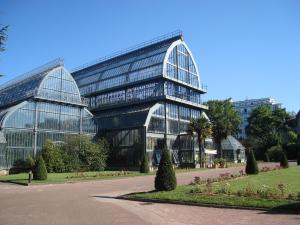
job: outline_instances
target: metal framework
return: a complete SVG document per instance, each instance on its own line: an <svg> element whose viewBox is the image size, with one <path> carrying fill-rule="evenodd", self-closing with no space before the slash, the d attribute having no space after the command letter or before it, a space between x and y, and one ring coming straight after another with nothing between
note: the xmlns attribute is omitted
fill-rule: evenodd
<svg viewBox="0 0 300 225"><path fill-rule="evenodd" d="M62 61L56 60L20 77L6 85L0 92L0 132L3 136L0 145L0 169L8 169L15 166L21 160L25 160L28 155L34 155L41 150L47 139L55 141L63 141L66 135L83 134L91 136L95 135L96 129L92 114L87 110L86 106L82 101L79 90L72 76L62 65Z"/></svg>
<svg viewBox="0 0 300 225"><path fill-rule="evenodd" d="M183 40L182 32L176 32L151 41L101 59L93 64L86 65L75 70L72 75L76 81L82 96L90 100L88 107L94 115L97 122L99 134L105 136L111 144L113 154L111 164L137 165L142 155L147 153L154 164L158 163L164 139L166 136L168 146L172 151L174 163L194 163L197 149L196 139L189 136L186 132L191 119L198 117L208 108L202 104L201 97L206 91L200 81L200 77L196 63L189 48Z"/></svg>

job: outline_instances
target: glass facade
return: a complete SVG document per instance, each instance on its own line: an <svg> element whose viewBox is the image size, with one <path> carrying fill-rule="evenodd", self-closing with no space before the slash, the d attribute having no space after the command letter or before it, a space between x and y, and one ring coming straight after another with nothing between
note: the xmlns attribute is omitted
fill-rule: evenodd
<svg viewBox="0 0 300 225"><path fill-rule="evenodd" d="M47 139L57 142L64 141L65 135L80 134L85 134L93 136L96 132L96 127L92 115L81 102L81 99L77 85L71 75L62 67L58 67L44 73L33 76L33 81L38 87L33 86L31 91L36 89L36 93L31 97L15 105L8 108L2 108L0 112L1 117L0 122L1 131L4 135L7 143L4 148L0 148L0 167L6 169L16 166L17 162L21 160L25 160L28 155L34 155L41 150ZM42 78L37 84L35 76ZM19 82L22 87L22 80ZM17 88L17 82L15 85Z"/></svg>
<svg viewBox="0 0 300 225"><path fill-rule="evenodd" d="M199 117L206 108L201 101L201 94L206 93L200 87L200 78L192 55L183 40L182 34L146 45L136 49L80 69L72 73L83 96L89 99L89 108L96 118L99 134L104 136L110 141L112 154L110 162L113 164L137 166L143 155L147 154L154 165L159 162L165 136L167 136L167 144L172 153L173 161L177 164L194 163L196 150L195 138L188 135L187 130L191 119Z"/></svg>
<svg viewBox="0 0 300 225"><path fill-rule="evenodd" d="M175 103L157 103L158 107L153 113L149 113L150 121L147 127L147 152L150 152L155 155L160 154L159 142L163 141L166 133L167 137L167 144L170 150L172 150L173 162L177 164L190 164L194 163L194 156L197 149L197 145L194 137L190 136L187 132L189 124L192 118L199 117L201 114L201 110L197 110L186 106L179 105Z"/></svg>

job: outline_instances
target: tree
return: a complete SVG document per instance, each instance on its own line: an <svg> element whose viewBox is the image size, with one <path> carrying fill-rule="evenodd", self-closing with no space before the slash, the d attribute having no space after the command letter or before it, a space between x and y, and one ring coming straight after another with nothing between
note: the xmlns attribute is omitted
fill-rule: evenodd
<svg viewBox="0 0 300 225"><path fill-rule="evenodd" d="M7 40L7 34L8 26L4 26L0 25L0 52L1 52L5 51L5 47L4 47Z"/></svg>
<svg viewBox="0 0 300 225"><path fill-rule="evenodd" d="M247 161L245 170L246 174L258 174L258 168L257 163L252 150L250 149L247 156Z"/></svg>
<svg viewBox="0 0 300 225"><path fill-rule="evenodd" d="M249 139L256 139L257 147L256 145L256 150L260 150L257 155L262 158L266 150L272 146L281 145L283 141L283 136L288 136L283 134L288 134L289 128L287 125L287 121L291 119L291 116L287 113L285 109L277 109L273 111L270 107L266 105L262 105L253 110L248 120L248 126L246 127L246 131Z"/></svg>
<svg viewBox="0 0 300 225"><path fill-rule="evenodd" d="M289 165L286 154L285 154L283 150L281 153L280 166L283 168L288 168L289 166Z"/></svg>
<svg viewBox="0 0 300 225"><path fill-rule="evenodd" d="M201 167L202 157L202 146L204 145L205 139L211 136L212 134L212 127L210 122L203 116L200 117L196 119L192 119L190 125L189 123L188 133L192 136L194 132L197 134L199 149L199 159L200 165Z"/></svg>
<svg viewBox="0 0 300 225"><path fill-rule="evenodd" d="M207 104L209 108L208 113L208 117L209 117L212 124L212 132L213 138L217 146L219 157L223 158L223 155L221 147L221 141L231 134L235 134L241 121L239 113L236 111L233 105L229 99L226 100L220 101L221 100L216 100L208 101Z"/></svg>
<svg viewBox="0 0 300 225"><path fill-rule="evenodd" d="M158 191L170 191L175 189L177 184L175 173L174 169L173 168L171 159L170 154L168 149L165 144L165 146L162 152L162 156L159 165L156 175L155 180L155 189Z"/></svg>
<svg viewBox="0 0 300 225"><path fill-rule="evenodd" d="M41 153L45 162L46 167L48 172L50 173L55 172L63 172L64 170L64 164L62 156L60 147L59 145L52 142L51 140L47 140L45 144L42 149Z"/></svg>
<svg viewBox="0 0 300 225"><path fill-rule="evenodd" d="M140 168L140 173L149 173L150 170L149 167L148 157L146 153L145 152Z"/></svg>
<svg viewBox="0 0 300 225"><path fill-rule="evenodd" d="M47 178L47 170L45 164L45 163L42 156L40 154L37 158L36 163L35 170L34 168L33 178L36 180L46 180Z"/></svg>

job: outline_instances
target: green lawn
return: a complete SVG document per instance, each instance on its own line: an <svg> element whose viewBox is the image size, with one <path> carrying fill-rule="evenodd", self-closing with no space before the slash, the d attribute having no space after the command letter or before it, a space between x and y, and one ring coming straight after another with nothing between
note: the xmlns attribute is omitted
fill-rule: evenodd
<svg viewBox="0 0 300 225"><path fill-rule="evenodd" d="M46 184L76 182L92 180L111 179L138 176L155 175L155 172L151 172L147 174L140 173L137 171L103 171L99 172L83 172L75 173L77 172L67 173L48 173L48 177L47 180L41 181L32 180L32 184ZM4 176L0 176L0 182L14 183L24 185L28 184L28 173L20 173L16 174ZM189 172L204 170L204 168L196 168L194 169L190 168L184 169L175 169L176 173Z"/></svg>
<svg viewBox="0 0 300 225"><path fill-rule="evenodd" d="M125 196L126 198L135 199L139 199L156 200L177 203L189 204L210 205L243 206L241 207L272 208L284 208L300 210L300 200L278 199L271 199L255 197L240 197L235 195L217 194L212 195L200 193L195 193L194 189L201 188L205 188L205 185L196 186L194 185L184 185L182 186L178 186L174 191L166 192L155 192L155 191L144 193L135 193ZM261 173L258 175L253 175L223 182L217 182L212 184L212 190L216 190L226 183L232 193L250 186L255 192L264 185L276 189L279 183L285 184L286 190L285 195L292 194L295 196L299 195L300 191L300 166L297 167L293 167L286 169Z"/></svg>
<svg viewBox="0 0 300 225"><path fill-rule="evenodd" d="M77 172L67 173L48 173L48 175L47 180L40 181L32 180L32 184L43 184L62 183L75 182L91 180L108 179L127 177L138 176L142 175L141 173L134 171L102 171L100 172L83 172L75 173ZM7 182L20 184L24 184L24 185L28 183L28 174L26 173L18 173L20 174L16 174L5 176L0 176L0 182Z"/></svg>

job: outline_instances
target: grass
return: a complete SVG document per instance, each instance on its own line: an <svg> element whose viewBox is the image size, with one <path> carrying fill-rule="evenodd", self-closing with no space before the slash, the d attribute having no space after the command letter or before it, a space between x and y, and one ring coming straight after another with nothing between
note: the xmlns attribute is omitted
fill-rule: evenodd
<svg viewBox="0 0 300 225"><path fill-rule="evenodd" d="M32 184L49 184L64 183L68 183L86 181L96 180L109 179L114 179L121 178L138 176L155 175L155 172L151 172L147 174L140 173L136 171L101 171L99 172L90 171L86 172L81 172L59 173L48 173L48 177L47 180L40 181L32 180ZM18 173L20 174L15 174L4 176L0 176L0 182L13 183L23 185L28 185L28 173ZM204 170L204 168L179 168L175 169L176 173L190 172Z"/></svg>
<svg viewBox="0 0 300 225"><path fill-rule="evenodd" d="M82 172L76 173L78 172L66 173L48 173L48 175L47 180L38 181L36 180L32 180L32 184L49 184L62 183L75 182L92 180L109 179L127 177L138 176L142 175L138 172L132 171L109 171L93 172L89 171L91 172ZM28 174L26 173L18 173L20 174L16 174L5 176L0 176L0 182L14 183L19 184L27 185L28 183Z"/></svg>
<svg viewBox="0 0 300 225"><path fill-rule="evenodd" d="M241 197L234 195L217 194L213 195L205 194L196 194L191 192L196 188L195 185L184 185L182 186L178 186L175 190L167 192L157 192L155 191L143 193L135 193L124 196L124 197L135 200L142 199L174 203L204 205L222 205L229 206L262 208L273 209L280 208L300 210L300 201L287 199L272 199L253 197ZM233 180L225 181L227 183L229 183L230 189L233 193L250 185L254 190L258 190L263 184L276 189L279 183L284 183L287 187L287 192L296 195L298 195L300 191L300 166L296 167L293 167L286 169L261 173L258 175L253 175ZM213 183L212 189L215 190L224 182Z"/></svg>

